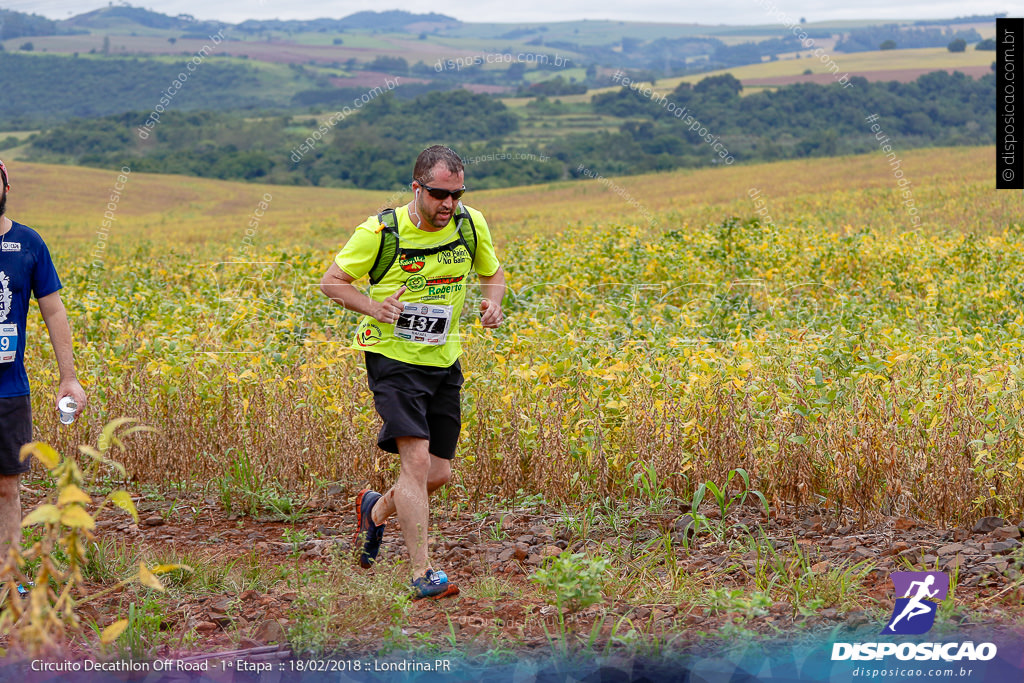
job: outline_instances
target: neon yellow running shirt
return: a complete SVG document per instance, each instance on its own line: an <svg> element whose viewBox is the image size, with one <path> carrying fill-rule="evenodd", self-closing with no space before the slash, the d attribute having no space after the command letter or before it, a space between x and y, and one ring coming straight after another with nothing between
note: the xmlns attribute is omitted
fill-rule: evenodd
<svg viewBox="0 0 1024 683"><path fill-rule="evenodd" d="M407 288L399 300L407 306L396 325L382 323L369 316L362 316L351 348L379 353L390 358L411 364L441 367L451 366L461 355L459 321L471 269L486 277L494 275L500 266L485 219L479 211L464 206L471 216L477 233L476 262L472 263L467 249L458 239L457 225L454 217L444 229L434 232L420 230L410 219L407 205L396 209L400 250L395 262L379 283L371 288L370 297L378 302L395 293L404 284ZM355 280L368 274L375 261L382 239L377 216L370 216L355 232L335 258L336 264ZM455 243L452 248L423 256L406 256L404 250L425 249Z"/></svg>

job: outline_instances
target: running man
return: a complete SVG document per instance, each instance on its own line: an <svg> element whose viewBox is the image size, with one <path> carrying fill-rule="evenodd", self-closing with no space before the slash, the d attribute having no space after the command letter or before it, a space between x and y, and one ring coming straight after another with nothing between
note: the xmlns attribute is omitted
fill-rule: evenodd
<svg viewBox="0 0 1024 683"><path fill-rule="evenodd" d="M85 393L77 379L74 365L71 332L65 308L59 291L62 287L45 243L36 231L7 217L6 208L10 184L7 169L0 160L0 302L0 566L6 560L9 547L21 539L20 475L30 469L30 459L20 460L20 447L32 441L32 423L29 381L24 363L27 319L31 294L36 296L40 312L47 328L59 371L59 383L55 404L68 395L77 403L76 416L81 413L87 403Z"/></svg>
<svg viewBox="0 0 1024 683"><path fill-rule="evenodd" d="M901 614L894 619L888 626L889 631L895 632L895 627L898 622L905 617L909 620L917 616L929 613L932 610L927 606L923 604L923 600L933 597L939 593L939 589L929 590L935 581L935 576L930 574L922 581L915 581L910 583L906 597L910 598ZM915 586L917 587L915 595L911 595L915 590Z"/></svg>
<svg viewBox="0 0 1024 683"><path fill-rule="evenodd" d="M468 274L475 268L483 289L480 313L483 327L496 328L503 320L504 276L483 214L459 203L465 191L463 162L455 152L444 146L431 146L418 155L413 174L414 200L391 213L370 217L357 228L320 281L323 293L339 305L363 314L352 347L364 351L368 384L383 425L378 436L378 447L400 456L400 474L394 486L382 495L366 488L356 496L355 507L361 566L368 569L377 558L387 519L396 513L411 561L413 599L445 597L459 592L443 571L433 569L428 558L429 495L449 481L461 425L460 392L463 380L460 364L459 318L464 302ZM378 278L367 297L352 282L367 274ZM392 236L397 227L397 248L388 249L385 241ZM394 260L385 271L380 264L390 257Z"/></svg>

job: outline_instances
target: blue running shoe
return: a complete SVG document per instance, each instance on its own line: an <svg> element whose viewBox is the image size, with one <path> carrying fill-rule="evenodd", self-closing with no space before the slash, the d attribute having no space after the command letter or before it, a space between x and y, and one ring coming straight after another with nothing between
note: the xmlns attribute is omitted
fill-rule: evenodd
<svg viewBox="0 0 1024 683"><path fill-rule="evenodd" d="M381 498L381 494L369 489L364 489L358 493L355 502L355 506L357 521L357 531L353 542L359 547L361 543L360 566L365 569L369 569L376 560L382 540L386 523L374 524L372 519L371 512L376 502Z"/></svg>
<svg viewBox="0 0 1024 683"><path fill-rule="evenodd" d="M436 599L456 595L460 592L457 585L449 581L445 572L428 569L425 576L418 578L411 582L413 601L425 598Z"/></svg>

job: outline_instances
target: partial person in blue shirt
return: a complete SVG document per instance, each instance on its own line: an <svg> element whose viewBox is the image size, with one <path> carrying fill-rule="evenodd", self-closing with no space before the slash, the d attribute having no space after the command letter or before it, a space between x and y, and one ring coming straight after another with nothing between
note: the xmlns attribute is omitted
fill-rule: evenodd
<svg viewBox="0 0 1024 683"><path fill-rule="evenodd" d="M19 488L21 475L30 469L30 460L20 460L20 448L33 440L29 381L24 364L27 319L31 295L36 297L58 363L59 385L54 405L65 397L71 397L77 405L76 416L81 413L87 402L86 395L76 376L73 356L71 330L60 294L61 285L46 245L37 232L8 218L6 212L10 181L7 167L0 160L0 322L0 565L5 560L11 543L20 541L21 509Z"/></svg>

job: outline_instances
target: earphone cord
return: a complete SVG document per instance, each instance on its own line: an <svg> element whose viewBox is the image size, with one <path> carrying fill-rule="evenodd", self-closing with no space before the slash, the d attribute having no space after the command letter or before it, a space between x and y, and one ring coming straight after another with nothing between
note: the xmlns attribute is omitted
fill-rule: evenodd
<svg viewBox="0 0 1024 683"><path fill-rule="evenodd" d="M421 229L421 218L418 210L418 206L415 207L416 219L416 225L417 229ZM417 205L419 191L420 190L416 189L414 197L414 205Z"/></svg>

